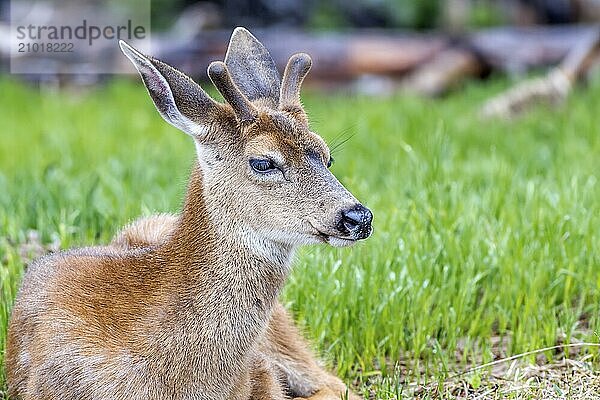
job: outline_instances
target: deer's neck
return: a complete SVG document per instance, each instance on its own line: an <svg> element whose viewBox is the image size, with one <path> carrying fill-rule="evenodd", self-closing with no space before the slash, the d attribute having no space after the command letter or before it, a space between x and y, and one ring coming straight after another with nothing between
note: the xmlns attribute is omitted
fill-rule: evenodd
<svg viewBox="0 0 600 400"><path fill-rule="evenodd" d="M243 358L251 353L258 339L262 334L268 323L272 309L288 274L293 251L291 247L263 239L252 233L236 226L235 221L225 227L215 225L215 220L208 209L203 190L201 169L197 165L192 174L184 207L179 223L172 236L165 246L162 256L177 272L177 300L169 314L178 316L171 322L179 332L186 332L177 339L186 343L173 344L185 349L196 346L202 349L202 354L192 355L194 367L201 369L228 371L234 374L241 371ZM185 351L189 355L195 352Z"/></svg>
<svg viewBox="0 0 600 400"><path fill-rule="evenodd" d="M270 240L258 234L248 227L242 226L235 220L235 216L223 217L223 209L213 212L205 197L200 166L196 166L192 173L184 205L177 228L167 244L172 258L188 269L188 277L198 274L200 279L207 277L222 277L227 285L234 279L238 285L251 284L251 288L256 288L256 285L267 286L277 291L281 288L288 273L291 259L294 250L292 246Z"/></svg>

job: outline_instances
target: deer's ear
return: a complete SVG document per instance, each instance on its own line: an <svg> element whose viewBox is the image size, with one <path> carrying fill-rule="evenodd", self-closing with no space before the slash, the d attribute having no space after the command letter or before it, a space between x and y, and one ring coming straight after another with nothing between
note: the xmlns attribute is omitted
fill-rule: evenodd
<svg viewBox="0 0 600 400"><path fill-rule="evenodd" d="M238 27L233 31L225 58L225 63L231 75L233 80L242 93L251 101L258 99L265 99L270 102L272 106L276 107L279 102L280 84L280 78L274 62L268 51L249 31L242 27Z"/></svg>
<svg viewBox="0 0 600 400"><path fill-rule="evenodd" d="M167 122L179 129L194 137L201 138L207 134L210 124L210 118L218 104L196 83L186 75L165 63L144 55L124 41L119 42L122 51L136 67L158 111Z"/></svg>

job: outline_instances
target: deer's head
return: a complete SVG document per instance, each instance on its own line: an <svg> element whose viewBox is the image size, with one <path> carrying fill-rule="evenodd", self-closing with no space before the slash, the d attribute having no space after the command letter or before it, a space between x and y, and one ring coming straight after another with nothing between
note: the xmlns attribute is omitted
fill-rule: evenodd
<svg viewBox="0 0 600 400"><path fill-rule="evenodd" d="M203 200L213 222L225 232L235 231L254 234L263 239L291 245L325 242L337 246L349 245L370 235L372 214L345 189L329 170L331 158L327 145L318 135L310 130L307 117L300 101L300 86L311 65L311 58L305 54L296 54L290 58L281 81L272 58L262 44L244 28L238 28L233 32L224 62L214 61L208 68L208 75L225 100L226 104L215 101L206 94L203 89L185 74L162 62L144 55L122 41L121 48L138 70L156 107L165 120L194 138L202 176Z"/></svg>

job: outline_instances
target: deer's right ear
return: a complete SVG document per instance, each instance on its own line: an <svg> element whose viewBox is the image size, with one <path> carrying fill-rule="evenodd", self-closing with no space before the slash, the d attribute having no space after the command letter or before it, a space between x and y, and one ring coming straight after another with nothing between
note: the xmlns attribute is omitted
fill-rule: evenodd
<svg viewBox="0 0 600 400"><path fill-rule="evenodd" d="M121 39L119 43L121 49L137 69L157 109L163 118L170 124L192 136L199 138L205 137L211 124L208 119L218 105L199 85L186 75L174 68L162 62L144 55Z"/></svg>

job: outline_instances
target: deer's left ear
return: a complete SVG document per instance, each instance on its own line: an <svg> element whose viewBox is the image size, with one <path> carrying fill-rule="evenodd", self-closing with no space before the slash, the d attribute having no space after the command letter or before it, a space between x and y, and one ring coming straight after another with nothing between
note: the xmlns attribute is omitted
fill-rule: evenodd
<svg viewBox="0 0 600 400"><path fill-rule="evenodd" d="M275 64L268 50L246 29L242 27L238 27L233 31L224 61L235 84L246 97L251 101L259 99L266 99L275 109L279 103L280 85L280 78Z"/></svg>
<svg viewBox="0 0 600 400"><path fill-rule="evenodd" d="M123 41L119 42L122 51L132 62L138 71L158 111L167 122L186 133L199 139L205 137L211 126L211 117L219 106L202 88L186 75L165 63L144 55L134 48Z"/></svg>

